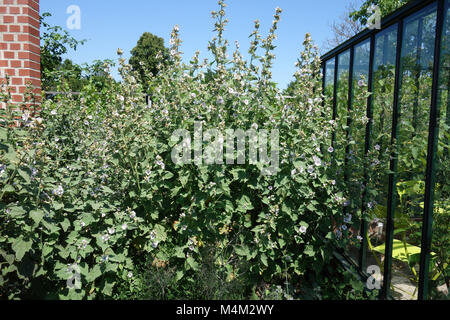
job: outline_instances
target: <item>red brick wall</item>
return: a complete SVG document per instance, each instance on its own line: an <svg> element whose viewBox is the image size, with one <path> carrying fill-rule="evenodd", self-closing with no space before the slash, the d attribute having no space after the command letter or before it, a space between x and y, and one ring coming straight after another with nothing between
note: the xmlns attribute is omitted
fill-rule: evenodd
<svg viewBox="0 0 450 320"><path fill-rule="evenodd" d="M4 81L6 73L10 78L10 88L13 102L22 102L27 83L31 83L34 92L39 96L41 88L40 63L39 0L0 0L0 83Z"/></svg>

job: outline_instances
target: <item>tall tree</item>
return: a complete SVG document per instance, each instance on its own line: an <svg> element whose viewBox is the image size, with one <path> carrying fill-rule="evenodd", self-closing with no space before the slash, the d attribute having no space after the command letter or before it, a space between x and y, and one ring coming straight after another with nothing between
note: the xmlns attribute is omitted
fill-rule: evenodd
<svg viewBox="0 0 450 320"><path fill-rule="evenodd" d="M149 81L150 77L149 72L155 75L159 72L158 68L158 64L167 65L169 58L169 51L164 45L164 39L161 38L148 32L144 32L138 41L136 46L131 51L131 58L129 59L129 63L138 74L145 90L149 93Z"/></svg>

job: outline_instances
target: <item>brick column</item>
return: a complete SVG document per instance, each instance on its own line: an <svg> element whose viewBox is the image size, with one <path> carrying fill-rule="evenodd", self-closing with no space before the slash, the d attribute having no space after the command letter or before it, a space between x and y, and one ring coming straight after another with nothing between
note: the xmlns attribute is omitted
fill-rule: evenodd
<svg viewBox="0 0 450 320"><path fill-rule="evenodd" d="M33 92L37 95L36 99L39 101L41 89L40 59L39 6L39 0L0 0L0 83L4 81L6 74L10 77L10 88L13 102L22 102L24 93L28 83L32 84Z"/></svg>

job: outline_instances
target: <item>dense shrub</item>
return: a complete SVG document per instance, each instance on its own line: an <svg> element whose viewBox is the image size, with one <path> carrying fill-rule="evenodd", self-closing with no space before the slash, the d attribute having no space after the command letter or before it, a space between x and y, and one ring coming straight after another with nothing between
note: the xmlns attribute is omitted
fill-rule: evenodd
<svg viewBox="0 0 450 320"><path fill-rule="evenodd" d="M271 79L275 35L281 10L277 9L272 28L266 38L261 37L257 20L251 38L250 61L244 61L237 44L231 58L227 54L229 47L222 35L226 24L224 3L220 1L220 11L214 12L216 35L208 45L214 61L200 62L198 53L189 64L182 63L179 48L178 27L173 28L170 52L173 63L151 78L152 106L143 102L142 88L128 64L120 57L122 83L112 81L99 93L89 87L82 92L80 98L59 95L54 101L44 101L40 112L35 114L26 110L20 113L22 127L13 127L16 112L6 90L2 100L7 106L1 133L1 150L0 281L0 295L10 298L93 298L130 297L152 279L168 280L163 286L174 288L174 283L195 283L200 274L210 274L216 284L229 283L227 294L214 291L209 298L241 297L234 288L242 287L242 294L262 283L272 285L283 284L283 290L295 289L304 273L320 275L330 263L334 246L357 238L348 232L358 215L343 217L342 207L348 197L334 174L344 163L333 158L331 134L335 127L329 107L325 107L318 50L307 34L299 61L293 97L284 97ZM279 130L279 170L273 175L263 174L263 164L175 164L172 160L172 149L181 142L170 138L177 129L186 129L193 134L195 122L202 122L203 130L250 129ZM142 296L150 298L173 298L181 295L156 290ZM147 275L138 274L142 267L151 270ZM67 279L80 287L67 288ZM193 286L192 292L208 292ZM184 297L199 298L186 292ZM250 147L258 141L249 141Z"/></svg>

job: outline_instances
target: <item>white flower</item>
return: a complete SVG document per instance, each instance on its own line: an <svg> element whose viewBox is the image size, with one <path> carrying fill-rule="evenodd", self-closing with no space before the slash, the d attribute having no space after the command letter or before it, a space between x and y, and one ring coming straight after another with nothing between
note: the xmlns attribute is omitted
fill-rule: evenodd
<svg viewBox="0 0 450 320"><path fill-rule="evenodd" d="M321 166L322 162L320 158L316 156L313 156L313 159L316 166Z"/></svg>
<svg viewBox="0 0 450 320"><path fill-rule="evenodd" d="M357 237L357 240L361 242L363 240L363 236L362 238L359 234Z"/></svg>
<svg viewBox="0 0 450 320"><path fill-rule="evenodd" d="M113 228L108 228L108 233L112 235L113 234L115 233L115 229Z"/></svg>
<svg viewBox="0 0 450 320"><path fill-rule="evenodd" d="M102 236L102 240L105 242L107 242L110 238L111 237L107 234L106 234Z"/></svg>
<svg viewBox="0 0 450 320"><path fill-rule="evenodd" d="M128 226L126 223L123 223L121 227L123 231L124 230L127 230Z"/></svg>
<svg viewBox="0 0 450 320"><path fill-rule="evenodd" d="M336 183L336 180L332 180L331 183L333 185L337 184Z"/></svg>
<svg viewBox="0 0 450 320"><path fill-rule="evenodd" d="M22 116L22 120L25 122L27 122L29 120L30 112L27 110L23 112Z"/></svg>
<svg viewBox="0 0 450 320"><path fill-rule="evenodd" d="M358 81L358 86L362 87L363 86L365 85L364 79L363 81L362 79Z"/></svg>
<svg viewBox="0 0 450 320"><path fill-rule="evenodd" d="M328 149L328 152L333 153L334 151L334 149L331 145Z"/></svg>
<svg viewBox="0 0 450 320"><path fill-rule="evenodd" d="M251 129L258 130L258 124L254 123L254 125L253 123L251 127L253 128Z"/></svg>
<svg viewBox="0 0 450 320"><path fill-rule="evenodd" d="M154 241L156 242L152 242L152 246L153 248L157 248L159 243L158 241Z"/></svg>
<svg viewBox="0 0 450 320"><path fill-rule="evenodd" d="M85 227L85 225L86 225L84 221L80 221L80 225L81 227Z"/></svg>
<svg viewBox="0 0 450 320"><path fill-rule="evenodd" d="M6 169L6 165L2 164L0 166L0 177L5 173Z"/></svg>
<svg viewBox="0 0 450 320"><path fill-rule="evenodd" d="M55 109L51 111L50 114L53 115L57 115L57 111Z"/></svg>
<svg viewBox="0 0 450 320"><path fill-rule="evenodd" d="M272 185L271 187L270 185L268 188L269 191L272 191L273 189Z"/></svg>
<svg viewBox="0 0 450 320"><path fill-rule="evenodd" d="M128 272L127 276L128 278L132 278L133 277L133 273L131 271L129 272Z"/></svg>
<svg viewBox="0 0 450 320"><path fill-rule="evenodd" d="M156 234L153 230L150 234L150 239L153 240L156 238Z"/></svg>
<svg viewBox="0 0 450 320"><path fill-rule="evenodd" d="M342 225L341 228L343 231L347 230L347 226L346 225Z"/></svg>
<svg viewBox="0 0 450 320"><path fill-rule="evenodd" d="M291 176L293 176L297 173L296 169L293 169L291 172Z"/></svg>
<svg viewBox="0 0 450 320"><path fill-rule="evenodd" d="M64 190L62 186L60 185L56 188L58 189L53 190L53 194L57 196L62 196L64 192Z"/></svg>
<svg viewBox="0 0 450 320"><path fill-rule="evenodd" d="M216 99L216 103L220 105L224 104L224 99L220 96Z"/></svg>
<svg viewBox="0 0 450 320"><path fill-rule="evenodd" d="M301 226L299 229L299 231L300 233L305 234L307 229L307 227L305 226Z"/></svg>
<svg viewBox="0 0 450 320"><path fill-rule="evenodd" d="M154 162L164 170L165 169L165 165L163 161L161 160L156 160L156 162Z"/></svg>
<svg viewBox="0 0 450 320"><path fill-rule="evenodd" d="M375 148L378 152L381 148L380 145L376 144L378 145L375 145Z"/></svg>

